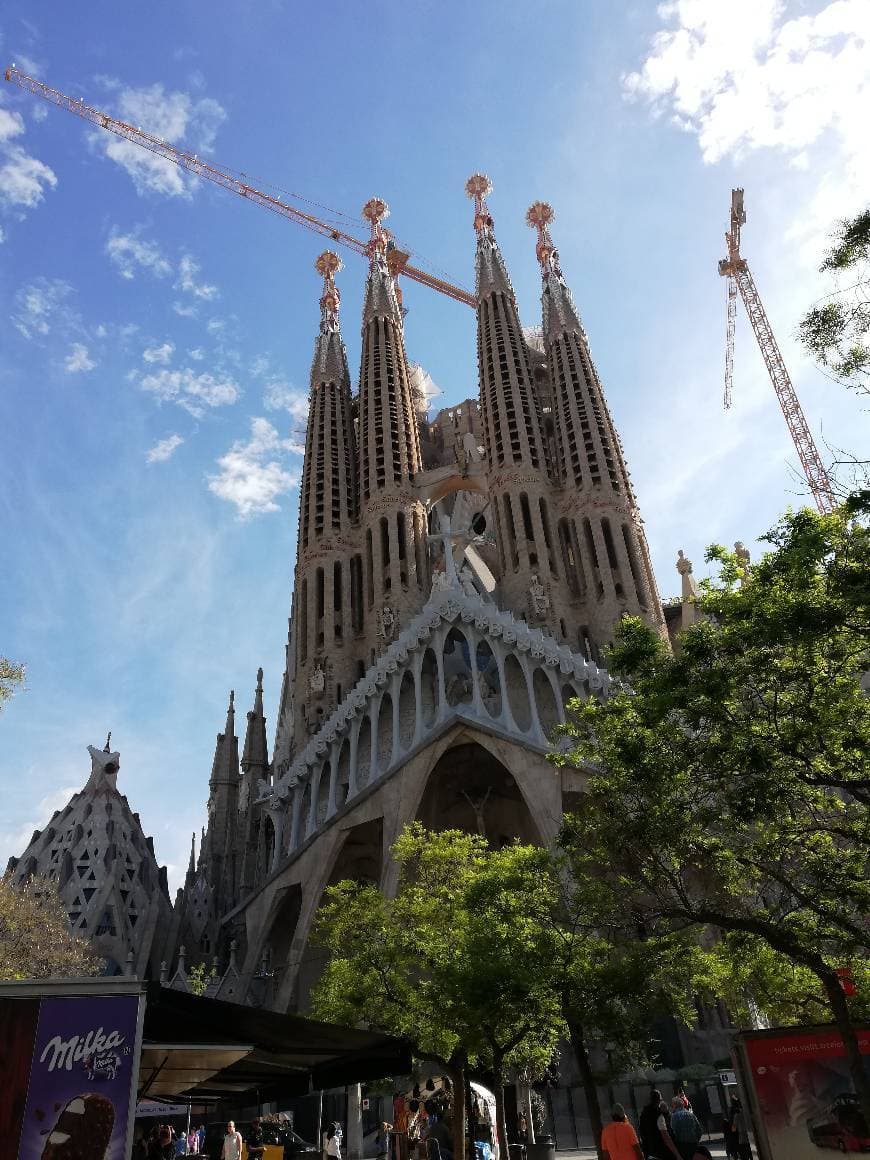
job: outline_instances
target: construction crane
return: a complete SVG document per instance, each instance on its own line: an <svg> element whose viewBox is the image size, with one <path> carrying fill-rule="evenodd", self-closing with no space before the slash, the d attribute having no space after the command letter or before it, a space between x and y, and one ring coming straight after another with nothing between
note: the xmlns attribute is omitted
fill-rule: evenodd
<svg viewBox="0 0 870 1160"><path fill-rule="evenodd" d="M371 241L363 241L301 209L255 188L245 181L243 175L201 160L197 155L176 147L144 131L85 104L83 100L71 97L21 72L14 64L5 71L5 80L31 93L159 156L198 176L358 253L367 256L371 253ZM476 309L478 302L474 294L409 263L410 254L399 248L391 239L387 254L390 271L394 277L402 275Z"/></svg>
<svg viewBox="0 0 870 1160"><path fill-rule="evenodd" d="M737 300L739 290L802 466L808 484L820 513L826 514L832 511L836 503L828 476L804 415L746 260L740 253L741 227L746 221L743 189L733 189L731 202L730 231L725 234L728 256L718 263L719 274L727 278L727 318L724 404L726 409L731 407Z"/></svg>

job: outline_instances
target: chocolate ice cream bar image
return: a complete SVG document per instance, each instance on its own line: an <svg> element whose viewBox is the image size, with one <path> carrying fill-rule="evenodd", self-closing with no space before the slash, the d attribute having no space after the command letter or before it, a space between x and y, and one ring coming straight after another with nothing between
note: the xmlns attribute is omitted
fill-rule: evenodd
<svg viewBox="0 0 870 1160"><path fill-rule="evenodd" d="M62 1109L54 1127L48 1136L40 1160L103 1160L111 1139L115 1115L113 1105L110 1100L101 1094L89 1093L72 1098Z"/></svg>

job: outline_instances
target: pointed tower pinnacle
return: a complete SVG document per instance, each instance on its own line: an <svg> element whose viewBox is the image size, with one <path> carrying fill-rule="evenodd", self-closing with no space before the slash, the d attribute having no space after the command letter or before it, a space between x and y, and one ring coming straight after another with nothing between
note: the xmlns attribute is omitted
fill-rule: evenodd
<svg viewBox="0 0 870 1160"><path fill-rule="evenodd" d="M334 707L330 699L333 689L350 688L354 662L345 646L351 637L351 592L361 593L362 563L349 558L358 516L358 463L350 376L339 324L340 293L334 278L342 266L338 256L328 249L318 256L314 267L324 280L320 301L320 320L311 371L306 442L300 489L300 510L292 620L288 641L288 665L282 687L274 749L283 760L297 740L304 743L315 725ZM242 770L256 770L256 778L266 778L268 764L260 682L253 711L249 716ZM335 683L328 686L325 676L316 705L308 703L313 684L330 669ZM241 800L252 799L247 791Z"/></svg>
<svg viewBox="0 0 870 1160"><path fill-rule="evenodd" d="M266 729L266 722L263 711L263 668L257 670L257 682L253 709L247 713L247 727L241 763L242 772L246 775L251 771L258 777L265 777L268 764Z"/></svg>
<svg viewBox="0 0 870 1160"><path fill-rule="evenodd" d="M225 730L217 738L210 783L212 787L222 783L236 783L238 779L238 742L235 732L234 690L230 691Z"/></svg>
<svg viewBox="0 0 870 1160"><path fill-rule="evenodd" d="M477 173L468 178L465 187L467 196L473 200L475 208L474 227L478 237L476 267L476 291L479 299L494 292L502 292L514 300L514 293L501 252L495 239L493 221L486 200L493 188L490 180L485 174Z"/></svg>
<svg viewBox="0 0 870 1160"><path fill-rule="evenodd" d="M369 272L366 284L363 327L374 317L381 316L391 318L401 329L403 316L395 282L390 272L388 261L388 253L393 244L388 231L381 224L390 214L389 205L380 197L371 197L362 208L363 217L370 223L371 235L367 248L370 260Z"/></svg>
<svg viewBox="0 0 870 1160"><path fill-rule="evenodd" d="M549 228L556 215L550 205L540 200L527 209L526 223L537 232L536 252L542 273L542 311L543 335L553 402L558 460L555 475L564 490L557 529L566 579L576 599L576 605L598 646L611 637L614 625L623 614L640 615L663 634L664 623L643 529L621 445L573 299L564 278Z"/></svg>
<svg viewBox="0 0 870 1160"><path fill-rule="evenodd" d="M549 228L556 215L551 205L542 201L537 201L530 206L526 214L526 224L537 231L536 255L541 266L543 286L542 296L543 332L545 337L562 329L573 328L585 338L585 334L570 291L561 271L558 251L553 243Z"/></svg>

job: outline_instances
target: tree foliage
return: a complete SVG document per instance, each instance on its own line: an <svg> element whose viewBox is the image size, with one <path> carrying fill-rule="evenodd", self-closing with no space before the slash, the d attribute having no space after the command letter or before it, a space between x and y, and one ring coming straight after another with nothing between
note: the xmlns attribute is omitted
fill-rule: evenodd
<svg viewBox="0 0 870 1160"><path fill-rule="evenodd" d="M539 982L555 995L577 1061L596 1142L603 1126L597 1088L628 1071L655 1064L655 1045L651 1038L651 1025L662 1015L691 1018L695 980L704 957L695 940L681 931L640 941L636 931L614 934L605 930L612 902L598 875L573 875L563 853L530 846L514 845L492 853L469 890L469 903L510 942Z"/></svg>
<svg viewBox="0 0 870 1160"><path fill-rule="evenodd" d="M863 688L870 640L870 539L866 524L870 500L864 495L825 518L806 510L788 515L766 537L773 549L746 574L738 558L715 546L707 556L721 565L720 579L703 584L698 602L704 619L682 634L676 656L638 619L623 620L609 661L621 684L606 701L575 702L566 731L574 750L556 759L589 767L588 791L581 811L567 821L564 843L577 878L599 876L611 897L611 931L628 930L640 923L649 937L693 927L716 946L720 980L739 984L740 964L759 985L792 977L784 1007L811 1009L824 999L843 1035L858 1090L870 1101L846 1001L836 971L850 962L861 971L868 955L870 755L870 704Z"/></svg>
<svg viewBox="0 0 870 1160"><path fill-rule="evenodd" d="M408 1038L418 1056L438 1062L453 1079L459 1106L454 1117L455 1156L464 1154L463 1079L469 1066L495 1074L501 1142L506 1145L501 1087L508 1067L518 1067L539 1077L547 1067L563 1027L558 1001L538 972L528 932L513 925L510 918L471 904L471 889L493 858L483 838L454 831L428 833L417 822L404 831L391 851L401 870L396 897L387 899L375 886L346 881L330 888L313 936L330 950L330 960L312 998L315 1016L355 1026L359 1021Z"/></svg>
<svg viewBox="0 0 870 1160"><path fill-rule="evenodd" d="M52 884L43 879L32 878L23 887L15 888L9 878L0 878L0 980L40 979L84 976L98 974L103 962L94 955L86 941L71 933L67 915L60 897Z"/></svg>
<svg viewBox="0 0 870 1160"><path fill-rule="evenodd" d="M22 684L25 678L25 669L24 665L14 662L3 656L0 656L0 711L6 702L12 698L17 687Z"/></svg>
<svg viewBox="0 0 870 1160"><path fill-rule="evenodd" d="M800 337L807 350L843 383L863 394L870 393L870 208L851 219L842 222L834 236L834 243L820 270L832 273L837 286L827 300L812 308L803 319L800 328Z"/></svg>

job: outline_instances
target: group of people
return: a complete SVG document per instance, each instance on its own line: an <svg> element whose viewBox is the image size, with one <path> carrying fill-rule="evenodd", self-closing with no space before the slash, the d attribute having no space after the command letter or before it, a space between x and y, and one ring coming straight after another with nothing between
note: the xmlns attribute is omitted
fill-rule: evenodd
<svg viewBox="0 0 870 1160"><path fill-rule="evenodd" d="M602 1129L601 1148L606 1160L711 1160L711 1151L700 1142L705 1130L692 1110L690 1102L684 1094L674 1095L669 1107L658 1090L652 1090L648 1104L641 1111L638 1128L639 1134L628 1120L623 1105L614 1104L611 1121Z"/></svg>
<svg viewBox="0 0 870 1160"><path fill-rule="evenodd" d="M201 1155L205 1139L205 1128L203 1124L196 1128L191 1126L190 1130L177 1132L169 1123L155 1124L148 1135L140 1135L134 1143L133 1160L172 1160L177 1156L194 1156Z"/></svg>

